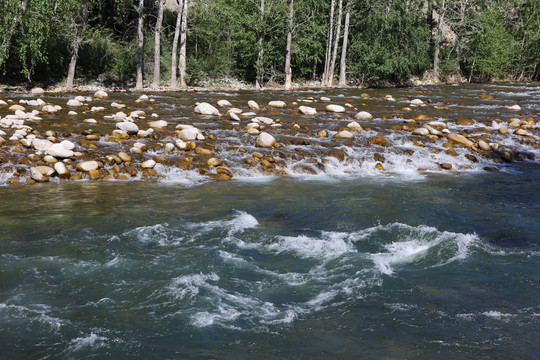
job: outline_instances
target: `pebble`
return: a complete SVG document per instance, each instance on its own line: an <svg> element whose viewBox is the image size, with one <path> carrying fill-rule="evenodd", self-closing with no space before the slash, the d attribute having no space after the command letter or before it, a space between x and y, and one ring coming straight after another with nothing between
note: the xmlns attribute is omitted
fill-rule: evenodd
<svg viewBox="0 0 540 360"><path fill-rule="evenodd" d="M345 112L345 108L343 106L339 105L330 104L332 105L326 105L326 111L329 112L337 113L341 113Z"/></svg>
<svg viewBox="0 0 540 360"><path fill-rule="evenodd" d="M283 101L271 101L267 104L271 107L281 108L285 108L287 106L285 102Z"/></svg>
<svg viewBox="0 0 540 360"><path fill-rule="evenodd" d="M364 130L363 129L362 127L358 122L354 121L355 122L349 122L351 123L347 124L347 127L353 131L359 132Z"/></svg>
<svg viewBox="0 0 540 360"><path fill-rule="evenodd" d="M248 107L253 110L260 110L260 108L256 101L251 100L249 101L248 102Z"/></svg>
<svg viewBox="0 0 540 360"><path fill-rule="evenodd" d="M507 110L518 111L522 110L522 108L520 106L516 104L517 105L514 105L507 107Z"/></svg>
<svg viewBox="0 0 540 360"><path fill-rule="evenodd" d="M99 90L95 92L94 95L95 98L107 98L108 96L108 95L105 91Z"/></svg>
<svg viewBox="0 0 540 360"><path fill-rule="evenodd" d="M369 121L373 119L373 117L370 113L365 111L362 111L358 113L353 117L357 120L365 121Z"/></svg>
<svg viewBox="0 0 540 360"><path fill-rule="evenodd" d="M47 154L57 158L68 158L73 156L74 152L71 150L67 149L61 144L53 144L46 150Z"/></svg>
<svg viewBox="0 0 540 360"><path fill-rule="evenodd" d="M84 161L77 164L76 167L78 170L88 172L92 170L96 170L99 168L99 164L98 162L94 160L89 160L91 161Z"/></svg>
<svg viewBox="0 0 540 360"><path fill-rule="evenodd" d="M305 115L315 115L317 112L315 108L307 106L300 106L299 108L299 112Z"/></svg>
<svg viewBox="0 0 540 360"><path fill-rule="evenodd" d="M448 140L465 146L470 147L474 145L474 143L463 136L459 134L451 133L447 135Z"/></svg>
<svg viewBox="0 0 540 360"><path fill-rule="evenodd" d="M210 104L205 102L201 102L203 103L199 103L194 109L194 112L201 115L210 115L219 116L221 115L219 111L216 108Z"/></svg>
<svg viewBox="0 0 540 360"><path fill-rule="evenodd" d="M155 167L156 163L157 162L151 159L149 160L147 160L141 163L141 167L144 169L151 169Z"/></svg>
<svg viewBox="0 0 540 360"><path fill-rule="evenodd" d="M223 107L232 107L232 104L227 100L219 100L217 103L218 106Z"/></svg>
<svg viewBox="0 0 540 360"><path fill-rule="evenodd" d="M131 122L118 122L120 123L116 123L116 128L120 130L124 131L129 134L137 134L138 130L139 132L139 127L135 124Z"/></svg>
<svg viewBox="0 0 540 360"><path fill-rule="evenodd" d="M70 172L67 167L63 162L56 162L54 165L54 169L60 178L64 179L69 178L70 174Z"/></svg>
<svg viewBox="0 0 540 360"><path fill-rule="evenodd" d="M354 139L354 134L351 132L346 130L342 130L340 131L334 135L334 138L339 139Z"/></svg>
<svg viewBox="0 0 540 360"><path fill-rule="evenodd" d="M271 135L266 132L263 132L257 137L256 141L256 145L257 147L270 148L276 144L276 139Z"/></svg>
<svg viewBox="0 0 540 360"><path fill-rule="evenodd" d="M221 161L216 158L212 157L213 158L208 159L206 163L209 166L217 167L217 166L221 165Z"/></svg>

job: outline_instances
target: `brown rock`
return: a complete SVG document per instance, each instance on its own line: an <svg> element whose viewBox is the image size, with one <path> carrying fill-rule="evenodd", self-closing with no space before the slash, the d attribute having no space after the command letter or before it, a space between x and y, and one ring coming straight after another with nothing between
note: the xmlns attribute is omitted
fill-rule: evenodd
<svg viewBox="0 0 540 360"><path fill-rule="evenodd" d="M100 171L97 169L93 169L95 170L91 170L88 172L90 180L96 180L100 179L101 175Z"/></svg>
<svg viewBox="0 0 540 360"><path fill-rule="evenodd" d="M468 119L459 119L455 121L458 126L469 126L474 124L474 120Z"/></svg>
<svg viewBox="0 0 540 360"><path fill-rule="evenodd" d="M332 149L328 154L329 157L333 157L337 159L338 161L343 162L345 159L345 154L342 150L336 149Z"/></svg>
<svg viewBox="0 0 540 360"><path fill-rule="evenodd" d="M452 168L452 164L448 163L441 163L440 166L442 169L449 170Z"/></svg>
<svg viewBox="0 0 540 360"><path fill-rule="evenodd" d="M195 149L196 154L202 155L206 155L208 156L213 155L213 151L209 149L204 148L197 146Z"/></svg>
<svg viewBox="0 0 540 360"><path fill-rule="evenodd" d="M386 147L390 146L389 145L388 141L383 137L379 136L375 137L373 137L369 139L370 144L375 145Z"/></svg>
<svg viewBox="0 0 540 360"><path fill-rule="evenodd" d="M474 143L463 136L459 134L451 133L447 135L448 140L465 146L470 147L474 145Z"/></svg>

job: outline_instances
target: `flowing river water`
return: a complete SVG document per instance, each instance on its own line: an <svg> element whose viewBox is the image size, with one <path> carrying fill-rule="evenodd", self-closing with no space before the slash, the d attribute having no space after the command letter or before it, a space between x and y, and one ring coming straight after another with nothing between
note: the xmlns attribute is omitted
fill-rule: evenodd
<svg viewBox="0 0 540 360"><path fill-rule="evenodd" d="M63 106L59 114L39 114L42 120L28 123L41 134L54 129L59 140L70 139L78 146L74 150L100 158L138 140L150 146L142 155L133 152L134 162L154 157L165 158L149 174L139 169L129 176L103 161L111 180L61 179L52 175L47 183L33 183L28 174L33 164L23 159L31 152L13 140L2 145L0 207L0 359L150 358L213 359L457 359L537 359L540 355L540 146L540 87L536 84L446 86L407 89L276 92L149 93L152 103L133 103L140 94L109 94L110 100L93 100L93 106L124 102L129 110L144 109L148 115L154 112L171 126L190 124L204 131L205 144L233 175L230 181L213 181L214 167L204 165L207 158L190 150L165 152L163 143L176 140L164 130L155 131L161 136L121 142L107 141L113 127L103 116L117 111L94 114L87 108L76 109L78 115L67 115L66 101L73 96L52 93L41 96L46 102ZM196 101L214 103L222 98L245 110L248 99L264 104L271 100L285 100L287 109L264 108L257 115L278 119L282 127L268 128L280 145L272 149L255 147L255 137L241 129L249 121L242 119L239 125L227 118L203 117L192 113ZM499 152L447 145L445 137L415 137L394 125L419 126L425 120L407 121L421 114L445 123L450 131L487 139ZM332 138L360 110L369 111L375 119L359 122L364 129L352 141ZM328 96L332 103L353 106L341 114L325 113L321 96ZM515 118L520 118L527 135L498 132ZM304 100L319 111L313 118L298 114L296 108ZM270 165L243 160L260 151ZM404 111L415 97L429 105ZM8 94L3 100L34 99L38 96ZM94 143L85 140L88 128L102 137ZM189 157L187 169L174 165L176 160ZM328 129L329 138L316 137L318 129ZM385 138L388 146L370 142L373 137ZM91 116L98 120L96 124L82 122ZM343 157L330 155L331 150L340 150ZM519 103L520 111L506 109ZM388 93L397 101L383 100ZM1 117L9 112L0 108Z"/></svg>

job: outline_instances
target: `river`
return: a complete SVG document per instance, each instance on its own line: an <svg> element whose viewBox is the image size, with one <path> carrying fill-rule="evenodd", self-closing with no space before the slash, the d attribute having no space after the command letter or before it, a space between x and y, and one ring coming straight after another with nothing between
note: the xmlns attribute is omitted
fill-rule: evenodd
<svg viewBox="0 0 540 360"><path fill-rule="evenodd" d="M491 135L491 140L530 156L508 162L477 155L476 163L466 159L467 150L457 147L457 156L446 155L441 144L415 148L415 154L404 155L393 147L373 148L348 143L345 152L350 160L309 167L310 157L288 157L284 162L285 176L243 166L240 154L223 150L243 146L255 152L244 140L233 146L232 131L196 117L186 111L177 113L179 106L190 110L196 98L204 100L226 98L234 103L253 98L262 103L275 98L340 97L375 114L379 129L392 143L408 148L414 146L406 136L390 133L390 126L404 119L382 118L389 102L376 100L389 93L397 99L396 109L407 105L413 96L431 101L422 111L435 118L436 106L448 108L443 118L453 130L456 118L472 119L495 131L514 115L504 107L519 103L523 109L521 116L540 120L540 86L511 85L457 86L370 91L373 98L362 98L358 90L320 92L262 93L153 94L166 120L193 118L195 124L229 143L214 145L235 175L231 181L214 181L195 171L183 172L160 164L152 180L72 181L53 179L48 183L12 186L5 175L0 192L0 359L91 358L144 359L355 359L537 359L540 355L540 224L540 170L537 147L515 136ZM295 146L322 152L320 143L286 145L280 150L293 154ZM385 171L374 170L373 152L383 154ZM285 123L297 114L271 114ZM63 104L69 97L59 94L48 99ZM434 165L444 161L452 164L452 172ZM537 125L528 130L533 142L537 140ZM318 121L328 127L332 119L327 115ZM494 99L477 98L487 91Z"/></svg>

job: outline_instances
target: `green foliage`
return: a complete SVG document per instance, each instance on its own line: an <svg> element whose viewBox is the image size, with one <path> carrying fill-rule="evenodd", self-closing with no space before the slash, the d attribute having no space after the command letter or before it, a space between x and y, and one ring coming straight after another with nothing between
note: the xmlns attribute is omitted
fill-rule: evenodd
<svg viewBox="0 0 540 360"><path fill-rule="evenodd" d="M431 68L434 55L431 8L445 12L445 31L452 33L451 39L445 39L440 52L440 70L442 74L473 74L474 80L488 80L493 77L540 78L540 0L432 0L363 0L353 2L347 59L348 76L351 80L373 84L406 83L411 76L420 75ZM1 0L0 25L0 66L1 82L33 80L54 82L65 77L77 29L84 27L75 76L102 80L107 84L130 85L135 76L138 5L137 0L89 0L88 15L85 20L81 10L88 0ZM189 85L199 85L232 77L254 83L258 70L263 76L263 81L283 82L289 0L265 0L265 15L260 19L260 0L190 0L187 35L187 81ZM330 2L326 0L294 0L294 24L291 65L294 79L300 81L320 77L324 64ZM145 73L148 79L152 71L153 37L157 6L154 0L145 0ZM175 9L164 11L161 66L164 74L170 73L171 50L176 19ZM263 39L264 57L260 67L257 63L258 37ZM4 35L12 31L13 37Z"/></svg>
<svg viewBox="0 0 540 360"><path fill-rule="evenodd" d="M514 57L515 41L505 27L502 17L498 12L489 9L481 12L476 15L477 30L472 36L468 43L468 47L471 54L468 58L468 67L471 74L477 73L483 81L492 76L506 76L509 70Z"/></svg>
<svg viewBox="0 0 540 360"><path fill-rule="evenodd" d="M428 69L430 65L430 29L426 20L418 9L422 2L398 1L371 1L366 2L359 12L363 14L363 19L356 25L351 38L351 45L348 58L350 63L349 68L352 73L368 82L391 81L400 83L405 81L412 75L419 74ZM412 11L415 5L418 11Z"/></svg>

